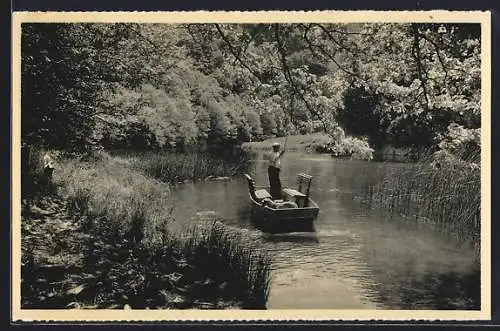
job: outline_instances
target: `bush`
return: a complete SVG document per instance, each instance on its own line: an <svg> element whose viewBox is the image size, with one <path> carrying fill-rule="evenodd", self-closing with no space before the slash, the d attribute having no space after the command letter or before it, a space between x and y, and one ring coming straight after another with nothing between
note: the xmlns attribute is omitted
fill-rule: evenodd
<svg viewBox="0 0 500 331"><path fill-rule="evenodd" d="M438 162L451 165L456 164L461 164L463 165L468 164L472 167L478 167L480 160L480 153L481 149L480 140L480 129L468 129L455 123L453 123L448 126L448 130L447 132L439 144L441 150L436 153L435 157Z"/></svg>
<svg viewBox="0 0 500 331"><path fill-rule="evenodd" d="M339 135L338 139L326 139L314 142L309 148L319 153L328 153L340 158L348 158L360 160L373 160L374 149L371 148L367 140L349 136Z"/></svg>
<svg viewBox="0 0 500 331"><path fill-rule="evenodd" d="M374 150L371 148L366 140L348 136L344 138L337 143L331 145L330 150L333 155L337 157L350 157L351 159L368 160L372 160Z"/></svg>

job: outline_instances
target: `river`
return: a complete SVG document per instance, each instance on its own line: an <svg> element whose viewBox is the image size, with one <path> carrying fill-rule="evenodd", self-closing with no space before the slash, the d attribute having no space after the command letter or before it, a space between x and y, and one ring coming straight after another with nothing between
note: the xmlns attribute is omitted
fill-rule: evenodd
<svg viewBox="0 0 500 331"><path fill-rule="evenodd" d="M276 309L479 309L480 285L479 266L471 249L427 225L396 218L374 212L359 202L359 193L363 187L374 183L397 167L408 166L401 163L383 163L333 159L329 156L291 152L284 155L281 177L284 186L295 186L297 173L306 172L314 177L311 188L311 197L320 207L320 212L315 224L315 232L272 235L266 234L253 227L250 221L250 208L247 185L243 178L221 181L194 183L176 187L173 192L175 203L174 216L178 219L193 219L198 212L214 212L221 216L228 225L240 228L252 238L259 241L270 253L273 259L271 288L267 308ZM258 185L267 185L267 166L258 154L249 172Z"/></svg>

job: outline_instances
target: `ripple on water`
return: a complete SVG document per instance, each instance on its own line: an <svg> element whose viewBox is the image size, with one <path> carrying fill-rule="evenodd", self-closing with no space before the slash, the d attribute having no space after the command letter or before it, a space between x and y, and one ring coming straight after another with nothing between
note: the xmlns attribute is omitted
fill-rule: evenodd
<svg viewBox="0 0 500 331"><path fill-rule="evenodd" d="M271 287L268 308L364 309L368 308L415 309L457 308L475 304L480 283L473 255L467 249L455 246L453 242L426 227L420 227L408 222L373 215L371 211L353 202L354 193L362 187L377 181L377 177L389 170L390 164L325 160L321 162L306 159L300 154L287 153L282 173L283 185L295 185L297 172L306 172L314 175L311 196L320 205L320 214L315 223L316 232L307 234L267 235L252 227L249 218L248 188L241 177L228 182L199 183L176 188L176 220L188 219L193 213L209 210L219 213L229 224L242 230L246 236L270 252L273 258ZM267 182L267 163L257 163L250 173L259 185Z"/></svg>

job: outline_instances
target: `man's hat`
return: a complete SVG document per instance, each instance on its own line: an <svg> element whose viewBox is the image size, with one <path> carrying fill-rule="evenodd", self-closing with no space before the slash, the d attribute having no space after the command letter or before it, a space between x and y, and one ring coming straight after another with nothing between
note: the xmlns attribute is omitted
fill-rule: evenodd
<svg viewBox="0 0 500 331"><path fill-rule="evenodd" d="M276 142L275 141L272 145L273 147L276 146L280 146L280 143Z"/></svg>

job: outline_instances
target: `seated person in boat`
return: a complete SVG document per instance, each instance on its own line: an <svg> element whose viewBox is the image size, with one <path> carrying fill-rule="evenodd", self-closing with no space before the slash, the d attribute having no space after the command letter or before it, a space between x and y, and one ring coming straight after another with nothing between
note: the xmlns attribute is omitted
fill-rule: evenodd
<svg viewBox="0 0 500 331"><path fill-rule="evenodd" d="M262 200L262 205L267 206L274 209L283 209L298 208L298 206L295 202L291 201L286 201L278 200L274 201L268 198L266 198Z"/></svg>
<svg viewBox="0 0 500 331"><path fill-rule="evenodd" d="M280 180L281 157L285 151L284 149L280 151L280 144L276 142L272 144L272 152L266 156L269 162L268 167L268 172L270 187L270 194L274 200L281 199L281 188L282 188Z"/></svg>

